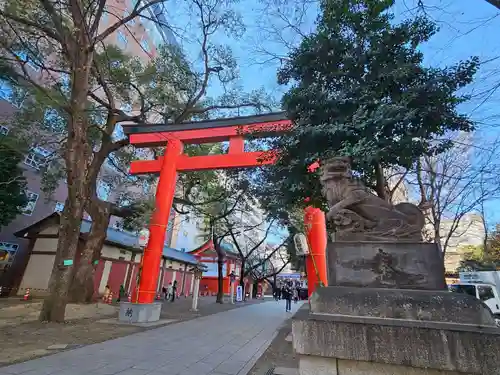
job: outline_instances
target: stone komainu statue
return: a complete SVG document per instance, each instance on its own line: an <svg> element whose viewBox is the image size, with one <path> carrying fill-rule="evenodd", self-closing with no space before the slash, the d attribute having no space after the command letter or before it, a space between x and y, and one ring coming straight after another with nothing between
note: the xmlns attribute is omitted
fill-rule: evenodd
<svg viewBox="0 0 500 375"><path fill-rule="evenodd" d="M351 161L349 157L336 157L326 161L322 168L321 182L323 187L323 191L330 207L327 217L335 226L335 241L367 241L390 242L422 242L422 230L425 223L424 216L418 207L410 203L402 203L394 205L373 194L364 186L352 176Z"/></svg>

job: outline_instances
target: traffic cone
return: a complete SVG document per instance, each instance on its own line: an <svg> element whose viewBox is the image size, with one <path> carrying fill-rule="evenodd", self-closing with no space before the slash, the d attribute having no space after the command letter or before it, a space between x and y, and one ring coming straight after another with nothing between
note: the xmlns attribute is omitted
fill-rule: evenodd
<svg viewBox="0 0 500 375"><path fill-rule="evenodd" d="M113 298L113 294L111 291L109 294L106 302L108 303L106 304L112 304Z"/></svg>
<svg viewBox="0 0 500 375"><path fill-rule="evenodd" d="M157 293L156 300L160 300L161 298L161 294L159 293Z"/></svg>
<svg viewBox="0 0 500 375"><path fill-rule="evenodd" d="M131 295L129 292L128 297L128 302L131 302L132 298L131 299Z"/></svg>
<svg viewBox="0 0 500 375"><path fill-rule="evenodd" d="M30 299L30 288L27 288L25 293L23 297L23 300L26 301Z"/></svg>

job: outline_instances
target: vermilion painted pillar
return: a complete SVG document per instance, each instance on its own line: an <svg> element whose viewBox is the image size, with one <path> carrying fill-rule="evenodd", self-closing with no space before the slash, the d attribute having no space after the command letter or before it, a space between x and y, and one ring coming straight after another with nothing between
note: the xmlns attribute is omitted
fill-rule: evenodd
<svg viewBox="0 0 500 375"><path fill-rule="evenodd" d="M305 210L304 222L305 222L307 240L310 248L310 254L305 256L308 286L308 294L309 298L321 281L326 287L327 283L327 272L326 255L327 237L325 213L319 209L309 206Z"/></svg>
<svg viewBox="0 0 500 375"><path fill-rule="evenodd" d="M148 244L144 252L142 262L142 270L139 285L137 303L153 303L156 295L161 260L163 252L167 226L173 202L176 184L177 172L177 161L182 151L182 143L177 140L169 140L167 144L160 173L156 194L156 201L155 210L152 216L149 228L149 239Z"/></svg>

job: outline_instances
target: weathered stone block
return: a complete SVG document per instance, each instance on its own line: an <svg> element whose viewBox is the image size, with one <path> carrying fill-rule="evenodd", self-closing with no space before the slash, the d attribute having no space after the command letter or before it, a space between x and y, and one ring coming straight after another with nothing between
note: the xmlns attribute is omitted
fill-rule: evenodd
<svg viewBox="0 0 500 375"><path fill-rule="evenodd" d="M478 375L500 375L500 330L493 327L479 327L474 325L424 321L412 321L400 319L350 316L329 314L310 314L307 309L301 309L292 320L293 344L297 354L346 360L372 362L415 368L447 371Z"/></svg>
<svg viewBox="0 0 500 375"><path fill-rule="evenodd" d="M136 323L144 323L155 322L159 320L161 311L162 303L143 304L139 304L127 302L120 302L119 321L125 322Z"/></svg>
<svg viewBox="0 0 500 375"><path fill-rule="evenodd" d="M460 373L453 371L443 371L431 369L419 368L413 368L405 366L359 361L345 360L334 358L327 358L312 356L299 356L299 374L302 375L460 375Z"/></svg>
<svg viewBox="0 0 500 375"><path fill-rule="evenodd" d="M321 313L355 316L367 316L372 317L459 323L494 326L495 322L490 310L486 306L473 296L445 291L412 290L396 289L370 288L340 287L324 287L316 289L310 301L310 313Z"/></svg>
<svg viewBox="0 0 500 375"><path fill-rule="evenodd" d="M435 244L429 243L339 242L329 243L327 250L328 272L328 286L341 286L431 290L444 290L446 286L444 275L443 259Z"/></svg>

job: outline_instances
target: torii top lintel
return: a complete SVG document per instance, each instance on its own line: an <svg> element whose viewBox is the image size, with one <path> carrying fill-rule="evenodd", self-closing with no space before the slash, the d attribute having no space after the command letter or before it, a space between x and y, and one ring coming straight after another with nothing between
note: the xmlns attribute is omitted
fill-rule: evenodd
<svg viewBox="0 0 500 375"><path fill-rule="evenodd" d="M263 137L275 135L290 130L292 125L290 120L288 120L284 112L229 118L204 121L186 122L179 124L160 124L146 125L124 124L123 127L124 133L129 136L131 143L138 147L154 147L163 146L167 143L169 139L176 139L188 144L220 142L226 141L235 136L243 136L247 133L253 136Z"/></svg>

